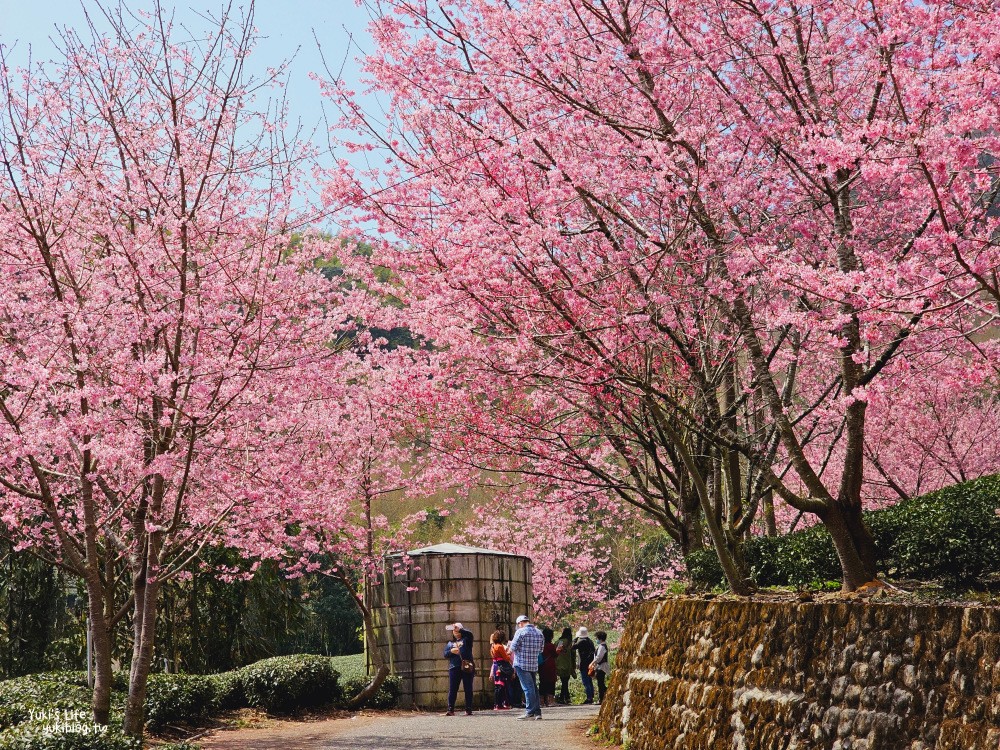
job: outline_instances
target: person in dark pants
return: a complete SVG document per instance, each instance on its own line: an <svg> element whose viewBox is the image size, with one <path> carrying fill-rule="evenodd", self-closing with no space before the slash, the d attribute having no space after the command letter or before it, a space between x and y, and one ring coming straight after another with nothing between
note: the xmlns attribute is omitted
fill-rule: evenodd
<svg viewBox="0 0 1000 750"><path fill-rule="evenodd" d="M569 627L564 627L559 639L556 644L557 658L556 656L557 675L561 683L561 689L556 703L568 705L570 701L570 696L568 684L570 679L575 676L574 661L574 653L572 649L572 633Z"/></svg>
<svg viewBox="0 0 1000 750"><path fill-rule="evenodd" d="M594 686L593 679L589 673L589 668L594 659L596 649L593 642L589 637L587 628L579 627L572 649L578 655L580 676L585 690L585 699L584 704L594 704Z"/></svg>
<svg viewBox="0 0 1000 750"><path fill-rule="evenodd" d="M510 709L512 704L510 698L512 682L516 681L516 675L511 664L510 657L506 650L507 641L504 632L498 629L490 636L492 665L490 676L494 683L494 710Z"/></svg>
<svg viewBox="0 0 1000 750"><path fill-rule="evenodd" d="M444 650L444 657L449 660L449 681L448 710L445 716L455 716L455 705L460 684L464 686L465 698L465 710L467 715L473 715L473 687L474 671L467 671L462 668L463 661L471 663L473 658L473 647L474 637L471 631L466 630L462 624L457 622L446 629L452 633L452 640L447 643Z"/></svg>
<svg viewBox="0 0 1000 750"><path fill-rule="evenodd" d="M609 651L607 644L607 633L604 631L599 631L594 634L597 640L596 654L594 658L595 672L595 676L597 681L598 695L598 703L604 703L606 692L606 681L607 677L610 672Z"/></svg>
<svg viewBox="0 0 1000 750"><path fill-rule="evenodd" d="M555 705L555 701L557 674L557 650L553 643L554 631L546 626L542 631L545 642L542 653L539 658L539 668L538 672L540 701L543 707L549 707Z"/></svg>

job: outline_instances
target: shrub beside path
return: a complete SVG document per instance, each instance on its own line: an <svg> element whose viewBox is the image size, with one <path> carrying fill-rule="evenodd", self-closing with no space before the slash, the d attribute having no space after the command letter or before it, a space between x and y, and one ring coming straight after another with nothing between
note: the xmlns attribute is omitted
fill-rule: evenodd
<svg viewBox="0 0 1000 750"><path fill-rule="evenodd" d="M419 713L365 714L352 717L311 722L283 722L279 726L259 729L221 730L197 741L207 750L343 750L525 750L593 750L598 746L584 735L597 716L597 706L559 707L545 709L543 721L517 721L521 711L478 711L470 718L463 713L447 718L438 713Z"/></svg>

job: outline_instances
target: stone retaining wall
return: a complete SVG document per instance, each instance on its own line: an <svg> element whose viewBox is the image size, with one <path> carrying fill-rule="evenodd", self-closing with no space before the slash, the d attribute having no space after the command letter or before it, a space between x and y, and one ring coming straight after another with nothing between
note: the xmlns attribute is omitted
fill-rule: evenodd
<svg viewBox="0 0 1000 750"><path fill-rule="evenodd" d="M680 597L637 604L630 612L607 698L599 715L603 735L636 750L995 750L1000 749L1000 608L865 603L860 601L786 602L711 600Z"/></svg>

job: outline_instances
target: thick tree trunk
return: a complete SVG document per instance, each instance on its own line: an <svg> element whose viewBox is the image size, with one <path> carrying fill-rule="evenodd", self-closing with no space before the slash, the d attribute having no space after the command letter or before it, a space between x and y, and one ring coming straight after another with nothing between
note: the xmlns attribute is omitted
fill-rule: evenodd
<svg viewBox="0 0 1000 750"><path fill-rule="evenodd" d="M92 699L93 721L99 725L107 725L109 721L112 683L112 641L104 610L104 593L99 583L88 582L88 616L87 625L91 634L94 665L94 679Z"/></svg>
<svg viewBox="0 0 1000 750"><path fill-rule="evenodd" d="M680 492L678 499L678 519L680 523L678 543L683 555L705 548L704 530L702 523L702 512L700 502L696 492Z"/></svg>
<svg viewBox="0 0 1000 750"><path fill-rule="evenodd" d="M97 515L93 498L93 486L89 476L92 466L89 450L84 452L83 464L81 468L81 494L85 519L84 540L85 556L79 556L65 536L62 541L64 548L68 546L72 550L69 554L76 559L87 589L88 603L88 626L91 631L95 670L92 703L94 722L99 725L107 725L109 721L112 673L111 606L114 591L107 588L113 586L113 578L102 579L101 566L101 556L98 544L99 532L97 522ZM52 500L50 516L59 518ZM87 413L85 401L82 413Z"/></svg>
<svg viewBox="0 0 1000 750"><path fill-rule="evenodd" d="M843 590L854 591L860 587L877 579L876 558L873 539L864 524L859 508L837 502L819 516L831 535L843 570Z"/></svg>
<svg viewBox="0 0 1000 750"><path fill-rule="evenodd" d="M849 506L844 515L845 521L861 560L866 569L870 574L870 580L877 580L878 568L878 559L875 541L870 531L864 521L860 507Z"/></svg>
<svg viewBox="0 0 1000 750"><path fill-rule="evenodd" d="M746 596L754 592L744 565L741 565L739 560L734 558L726 535L715 519L711 517L708 521L709 531L723 571L732 592L738 595Z"/></svg>
<svg viewBox="0 0 1000 750"><path fill-rule="evenodd" d="M774 501L773 490L767 489L764 493L762 498L763 514L765 531L765 535L769 537L773 537L777 536L777 528Z"/></svg>
<svg viewBox="0 0 1000 750"><path fill-rule="evenodd" d="M148 675L151 668L155 639L156 601L160 584L147 582L143 573L135 585L135 599L133 625L134 635L133 655L130 671L129 688L123 724L123 733L135 737L142 737L145 720L144 708Z"/></svg>

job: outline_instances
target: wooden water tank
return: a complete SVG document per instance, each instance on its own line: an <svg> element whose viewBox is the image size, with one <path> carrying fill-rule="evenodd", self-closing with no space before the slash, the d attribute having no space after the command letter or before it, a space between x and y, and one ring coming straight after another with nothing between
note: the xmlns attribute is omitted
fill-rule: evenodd
<svg viewBox="0 0 1000 750"><path fill-rule="evenodd" d="M493 689L488 677L490 665L489 636L499 628L511 638L517 615L532 613L531 559L523 556L453 544L440 544L406 553L412 563L404 566L402 554L385 557L382 584L369 589L376 629L376 643L402 681L401 706L436 709L446 705L448 685L447 662L443 656L444 647L451 637L446 628L457 620L475 635L474 649L477 671L474 685L477 707L492 706ZM461 690L457 705L465 706Z"/></svg>

